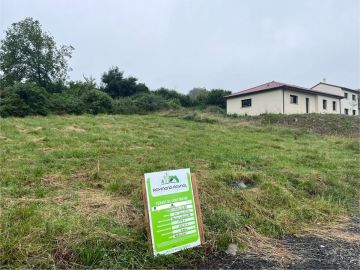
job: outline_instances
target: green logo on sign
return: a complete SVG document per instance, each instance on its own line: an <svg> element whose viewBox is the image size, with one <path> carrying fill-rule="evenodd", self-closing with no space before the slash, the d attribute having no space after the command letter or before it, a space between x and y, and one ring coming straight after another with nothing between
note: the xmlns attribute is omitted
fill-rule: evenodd
<svg viewBox="0 0 360 270"><path fill-rule="evenodd" d="M161 185L169 184L174 183L179 183L179 180L177 176L175 175L169 175L166 173L161 181Z"/></svg>

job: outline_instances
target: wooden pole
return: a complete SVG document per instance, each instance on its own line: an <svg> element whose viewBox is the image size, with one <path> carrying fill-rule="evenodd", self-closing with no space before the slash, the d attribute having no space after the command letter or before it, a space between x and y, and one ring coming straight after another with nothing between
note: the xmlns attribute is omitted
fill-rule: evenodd
<svg viewBox="0 0 360 270"><path fill-rule="evenodd" d="M198 222L199 232L201 242L202 246L205 242L204 229L202 217L201 209L198 191L197 179L195 174L192 174L191 177L193 192L195 205Z"/></svg>
<svg viewBox="0 0 360 270"><path fill-rule="evenodd" d="M152 252L152 241L150 227L150 220L149 216L147 199L146 188L146 183L144 178L142 181L142 188L143 198L145 219L146 233L147 231L148 244L150 252Z"/></svg>

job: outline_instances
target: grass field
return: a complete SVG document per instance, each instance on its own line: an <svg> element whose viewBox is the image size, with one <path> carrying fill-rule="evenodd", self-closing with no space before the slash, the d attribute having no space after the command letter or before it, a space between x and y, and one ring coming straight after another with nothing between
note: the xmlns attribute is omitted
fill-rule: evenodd
<svg viewBox="0 0 360 270"><path fill-rule="evenodd" d="M74 267L125 268L191 266L204 259L205 255L224 250L230 242L238 243L239 248L246 249L251 243L253 234L269 237L278 237L300 231L303 227L328 221L352 211L358 211L360 183L359 160L360 156L358 132L352 128L351 137L339 127L339 132L314 132L285 125L276 116L261 119L227 118L221 116L205 117L190 113L182 115L166 113L161 115L101 116L61 116L14 118L1 119L0 215L0 267L45 268L56 267L61 268ZM205 248L197 248L172 255L153 258L148 252L140 182L145 172L182 168L189 167L198 176L200 200L204 219L206 243ZM322 116L322 124L337 126L341 118ZM243 190L236 185L241 180L250 187ZM313 126L318 127L316 116L311 116ZM355 127L358 120L354 118L347 118ZM96 172L96 163L100 160L100 173Z"/></svg>

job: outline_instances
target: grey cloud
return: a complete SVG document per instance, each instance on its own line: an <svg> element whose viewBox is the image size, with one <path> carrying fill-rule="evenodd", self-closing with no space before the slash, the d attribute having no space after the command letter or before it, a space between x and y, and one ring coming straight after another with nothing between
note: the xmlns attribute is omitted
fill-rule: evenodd
<svg viewBox="0 0 360 270"><path fill-rule="evenodd" d="M360 88L359 47L360 28L359 16L359 1L355 0L307 0L299 1L291 0L213 1L205 0L191 1L187 0L93 1L0 0L1 30L0 39L4 36L3 32L11 23L29 16L40 20L44 28L51 33L59 44L71 44L76 48L70 63L73 69L70 75L71 79L82 79L83 75L97 78L112 65L117 65L128 75L133 75L153 89L163 86L186 92L194 87L222 88L234 91L268 81L275 80L306 86L312 86L324 77L331 83L343 85L354 88Z"/></svg>

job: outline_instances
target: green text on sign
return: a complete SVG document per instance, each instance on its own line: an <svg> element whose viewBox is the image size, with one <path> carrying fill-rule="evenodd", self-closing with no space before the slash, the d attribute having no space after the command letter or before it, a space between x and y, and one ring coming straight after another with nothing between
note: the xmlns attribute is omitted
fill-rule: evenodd
<svg viewBox="0 0 360 270"><path fill-rule="evenodd" d="M198 224L198 220L194 200L190 169L180 169L176 170L148 173L145 174L146 193L150 227L154 255L163 254L168 254L192 247L199 246L201 243Z"/></svg>

